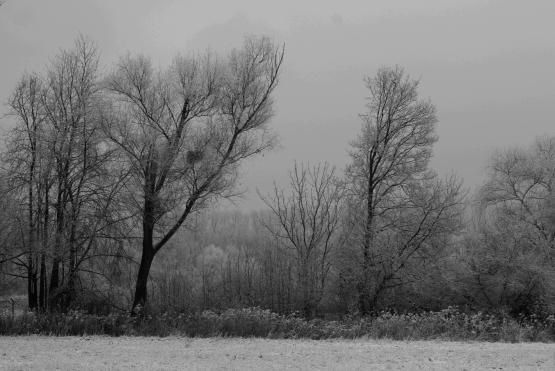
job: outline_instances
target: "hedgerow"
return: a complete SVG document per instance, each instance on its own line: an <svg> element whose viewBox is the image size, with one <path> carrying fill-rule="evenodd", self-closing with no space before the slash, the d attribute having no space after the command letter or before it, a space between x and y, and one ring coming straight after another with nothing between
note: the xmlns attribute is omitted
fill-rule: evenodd
<svg viewBox="0 0 555 371"><path fill-rule="evenodd" d="M259 308L229 309L218 313L209 310L194 314L174 313L151 314L143 313L133 317L123 313L103 316L87 314L83 312L75 311L64 314L58 313L37 313L29 312L18 316L0 315L0 335L27 335L31 334L65 336L75 335L148 336L229 337L254 337L288 339L307 338L313 339L358 338L405 340L468 340L514 342L539 341L549 342L555 340L555 316L551 315L541 318L537 316L513 318L503 314L490 314L482 312L465 313L453 307L436 312L429 312L398 314L384 311L369 317L349 317L336 321L318 319L306 320L297 314L281 315Z"/></svg>

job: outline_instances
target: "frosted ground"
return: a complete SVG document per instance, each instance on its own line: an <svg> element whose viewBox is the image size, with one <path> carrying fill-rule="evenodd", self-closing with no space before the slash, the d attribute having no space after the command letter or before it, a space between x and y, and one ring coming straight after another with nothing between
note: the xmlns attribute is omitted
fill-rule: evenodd
<svg viewBox="0 0 555 371"><path fill-rule="evenodd" d="M413 370L555 370L555 345L538 343L509 344L503 343L415 341L409 342L363 340L339 340L327 341L295 340L239 339L218 338L214 339L165 338L59 337L29 336L25 337L0 337L0 370L7 370L198 370L212 369L217 370L271 369L390 370L400 369Z"/></svg>

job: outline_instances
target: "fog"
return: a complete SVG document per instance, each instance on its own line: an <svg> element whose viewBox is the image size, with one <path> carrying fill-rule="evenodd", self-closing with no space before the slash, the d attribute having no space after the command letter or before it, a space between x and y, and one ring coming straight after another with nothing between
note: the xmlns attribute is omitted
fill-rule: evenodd
<svg viewBox="0 0 555 371"><path fill-rule="evenodd" d="M548 1L461 1L449 0L346 1L342 2L304 1L263 2L248 0L230 2L216 1L195 2L183 1L117 1L97 0L84 2L61 0L42 2L26 0L8 0L0 8L0 102L6 102L18 78L26 71L43 70L59 49L70 47L80 32L97 42L105 71L126 52L147 54L158 65L165 66L175 54L210 48L223 53L240 44L244 36L250 34L267 34L285 45L286 53L283 72L275 97L275 114L271 124L281 140L277 149L245 164L240 187L246 192L234 205L240 209L255 209L263 206L255 191L268 192L273 182L283 183L294 160L315 162L327 161L341 169L348 162L349 143L358 133L367 93L362 80L382 66L400 64L412 76L421 79L420 94L437 105L439 121L437 132L440 138L435 147L432 165L441 175L458 174L469 188L479 185L484 177L488 158L494 150L514 145L528 145L536 136L553 135L552 109L555 96L555 22L555 3ZM10 127L10 117L1 116L0 125L4 130Z"/></svg>

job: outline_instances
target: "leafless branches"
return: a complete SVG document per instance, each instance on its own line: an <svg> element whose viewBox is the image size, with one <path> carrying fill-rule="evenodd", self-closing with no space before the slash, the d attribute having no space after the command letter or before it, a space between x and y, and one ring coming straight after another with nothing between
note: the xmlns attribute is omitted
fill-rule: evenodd
<svg viewBox="0 0 555 371"><path fill-rule="evenodd" d="M106 81L106 88L117 102L115 114L105 117L104 129L111 141L121 153L124 163L130 170L131 178L129 188L139 195L131 205L139 208L143 227L143 259L141 265L134 306L145 302L148 273L154 255L170 240L190 215L218 198L232 195L238 166L245 159L271 148L275 140L266 126L272 114L271 95L277 85L279 72L283 59L283 51L266 38L247 39L242 49L233 51L228 58L222 61L212 54L202 56L176 57L171 67L165 71L154 71L149 60L143 56L123 58L114 72Z"/></svg>
<svg viewBox="0 0 555 371"><path fill-rule="evenodd" d="M352 144L351 163L346 172L351 204L350 223L353 233L353 242L361 246L361 265L358 282L359 298L359 309L364 315L370 311L376 299L388 280L392 279L406 264L409 258L435 236L443 233L445 220L454 216L452 212L460 203L460 182L452 179L445 182L435 181L435 175L427 169L433 145L437 138L434 133L436 119L435 108L430 102L419 99L417 91L418 81L411 80L400 67L380 69L375 78L367 78L365 82L370 93L367 106L368 112L361 116L363 120L362 132Z"/></svg>
<svg viewBox="0 0 555 371"><path fill-rule="evenodd" d="M527 150L516 148L509 149L495 154L492 159L489 179L481 191L481 198L484 206L495 207L502 213L516 221L522 222L530 227L538 241L542 241L549 250L555 248L555 229L552 224L555 220L553 186L555 182L555 138L550 138L537 139L531 148Z"/></svg>
<svg viewBox="0 0 555 371"><path fill-rule="evenodd" d="M16 118L16 125L10 135L4 161L10 171L11 195L21 200L27 217L23 241L28 252L26 266L29 283L30 308L46 309L48 296L53 300L60 289L70 293L66 299L71 300L71 294L84 258L94 251L97 230L106 228L112 221L108 210L113 198L114 188L121 185L107 169L111 154L106 148L99 124L99 119L103 105L98 86L98 52L93 42L81 36L76 42L73 49L61 51L49 67L46 74L32 74L24 76L16 87L9 103L12 115Z"/></svg>
<svg viewBox="0 0 555 371"><path fill-rule="evenodd" d="M302 296L303 309L307 317L314 315L314 311L321 298L324 289L326 277L330 268L329 253L340 244L341 228L340 223L342 215L344 188L335 175L335 169L328 164L309 166L298 166L295 162L294 168L290 173L290 190L288 194L275 185L272 195L262 198L273 214L271 219L265 222L265 226L272 235L281 240L285 245L295 250L299 267L299 278Z"/></svg>

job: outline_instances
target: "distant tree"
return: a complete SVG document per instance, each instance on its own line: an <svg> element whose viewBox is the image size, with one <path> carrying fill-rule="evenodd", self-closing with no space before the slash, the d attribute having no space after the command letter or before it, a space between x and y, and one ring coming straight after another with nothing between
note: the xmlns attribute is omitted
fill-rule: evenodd
<svg viewBox="0 0 555 371"><path fill-rule="evenodd" d="M418 97L418 81L410 79L400 67L380 69L374 78L367 78L365 82L370 94L367 105L368 112L362 116L363 121L362 132L352 144L351 161L346 173L350 196L350 218L352 245L360 247L356 256L357 272L358 307L361 314L368 314L373 308L380 294L391 285L399 284L400 272L417 253L432 249L435 241L453 231L461 200L461 183L454 178L441 182L428 167L432 152L432 146L437 140L434 130L437 121L434 104Z"/></svg>
<svg viewBox="0 0 555 371"><path fill-rule="evenodd" d="M273 194L261 198L272 212L272 216L265 224L266 228L287 247L294 249L298 266L298 272L302 309L306 317L312 317L322 297L331 263L330 258L332 251L340 246L342 207L344 189L335 175L335 169L326 164L313 166L295 165L289 176L290 180L290 190L279 189L275 184Z"/></svg>
<svg viewBox="0 0 555 371"><path fill-rule="evenodd" d="M482 202L490 209L494 207L501 210L507 217L521 222L530 227L530 238L534 244L540 244L547 249L555 250L555 138L549 137L536 140L532 147L528 149L514 148L499 152L493 156L489 169L489 178L482 190Z"/></svg>
<svg viewBox="0 0 555 371"><path fill-rule="evenodd" d="M481 206L475 210L475 215L479 220L474 227L467 231L463 245L465 249L458 261L463 262L466 270L466 283L463 288L467 297L480 306L494 308L504 307L516 314L533 311L536 305L550 305L552 310L555 305L554 289L553 284L555 276L555 215L553 187L555 183L555 138L548 137L539 139L529 148L512 148L495 153L491 159L488 178L477 197L477 203Z"/></svg>
<svg viewBox="0 0 555 371"><path fill-rule="evenodd" d="M512 315L530 314L538 309L546 309L553 310L555 302L554 297L555 268L551 263L551 259L542 245L535 243L531 228L525 223L506 214L500 209L486 209L474 211L481 214L479 224L468 227L450 266L456 280L452 281L452 286L465 301L475 308L494 310L508 310Z"/></svg>
<svg viewBox="0 0 555 371"><path fill-rule="evenodd" d="M137 277L133 308L146 303L148 278L153 259L192 214L219 198L232 196L238 167L244 160L272 147L274 139L266 126L272 114L272 93L276 87L284 53L267 38L252 38L247 40L241 50L234 50L223 63L210 54L200 57L177 57L167 71L155 71L148 59L141 56L123 58L114 72L107 80L106 85L114 100L114 113L104 119L105 132L120 153L125 168L131 173L127 183L130 214L139 215L142 242L141 259Z"/></svg>

